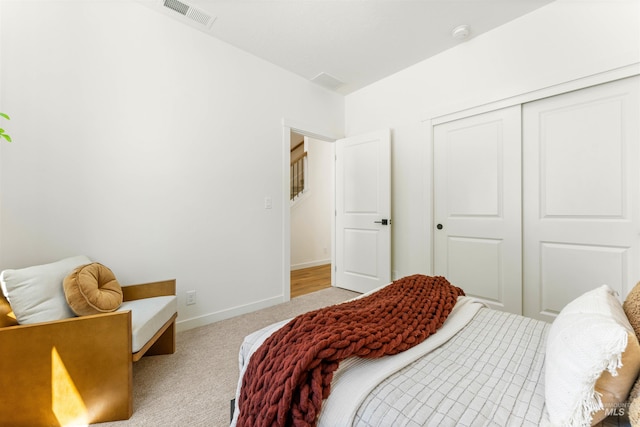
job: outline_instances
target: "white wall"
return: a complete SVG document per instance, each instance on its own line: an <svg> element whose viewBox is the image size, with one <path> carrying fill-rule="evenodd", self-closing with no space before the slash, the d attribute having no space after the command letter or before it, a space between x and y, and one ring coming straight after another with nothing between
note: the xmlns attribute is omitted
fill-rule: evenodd
<svg viewBox="0 0 640 427"><path fill-rule="evenodd" d="M291 208L290 222L291 226L291 270L331 263L331 252L332 218L334 187L333 173L334 144L305 137L308 149L308 180L304 195L294 202Z"/></svg>
<svg viewBox="0 0 640 427"><path fill-rule="evenodd" d="M591 0L580 1L557 0L552 3L505 25L347 96L345 102L346 132L349 136L384 127L393 128L392 149L393 270L396 277L417 273L431 274L431 162L430 129L427 119L562 83L640 62L640 2L636 0L610 2Z"/></svg>
<svg viewBox="0 0 640 427"><path fill-rule="evenodd" d="M27 266L81 253L110 267L123 285L176 277L179 297L179 328L187 328L283 301L282 207L288 195L282 192L283 117L343 133L343 98L135 2L88 1L59 1L1 2L1 105L11 117L12 144L0 144L0 269ZM197 305L185 306L185 291L197 290ZM272 209L265 209L265 197L273 198Z"/></svg>

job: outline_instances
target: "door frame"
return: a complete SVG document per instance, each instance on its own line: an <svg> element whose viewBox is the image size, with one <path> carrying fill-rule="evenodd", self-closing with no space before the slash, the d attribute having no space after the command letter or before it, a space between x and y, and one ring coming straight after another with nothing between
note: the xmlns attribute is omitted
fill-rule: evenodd
<svg viewBox="0 0 640 427"><path fill-rule="evenodd" d="M334 157L335 155L335 142L344 137L328 129L322 129L321 126L307 124L298 122L294 120L282 118L282 165L281 169L282 173L282 219L281 217L283 231L282 236L282 293L283 303L290 300L291 239L290 206L290 198L285 196L289 194L290 178L290 136L292 131L299 134L318 140L334 144ZM332 267L335 263L335 216L332 216L331 231L331 261ZM333 268L331 271L331 285L335 286L335 276ZM332 210L335 211L335 179L334 181L334 197L332 200Z"/></svg>
<svg viewBox="0 0 640 427"><path fill-rule="evenodd" d="M480 104L464 109L458 109L454 108L447 111L438 112L429 116L425 116L421 121L429 124L431 128L436 125L462 118L487 112L519 104L523 104L534 101L568 92L583 89L587 87L594 86L629 77L640 75L640 63L635 63L626 66L566 81L560 83L507 97Z"/></svg>

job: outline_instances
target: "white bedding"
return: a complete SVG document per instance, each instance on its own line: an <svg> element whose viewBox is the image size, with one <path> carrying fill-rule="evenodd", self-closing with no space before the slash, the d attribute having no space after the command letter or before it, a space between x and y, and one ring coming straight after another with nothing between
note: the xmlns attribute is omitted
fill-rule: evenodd
<svg viewBox="0 0 640 427"><path fill-rule="evenodd" d="M324 427L347 426L422 426L539 425L544 421L544 389L543 378L544 344L549 325L544 322L486 308L472 298L460 297L454 309L438 332L411 349L396 355L375 359L350 358L342 362L334 377L330 396L323 403L318 425ZM252 353L276 330L288 321L283 321L246 336L239 353L240 375L236 397L238 396L245 368ZM235 426L238 411L236 398L236 408L231 426Z"/></svg>
<svg viewBox="0 0 640 427"><path fill-rule="evenodd" d="M443 345L387 378L374 389L359 406L354 421L347 425L358 426L537 426L546 424L544 385L544 351L549 325L543 322L508 313L482 308L468 325Z"/></svg>

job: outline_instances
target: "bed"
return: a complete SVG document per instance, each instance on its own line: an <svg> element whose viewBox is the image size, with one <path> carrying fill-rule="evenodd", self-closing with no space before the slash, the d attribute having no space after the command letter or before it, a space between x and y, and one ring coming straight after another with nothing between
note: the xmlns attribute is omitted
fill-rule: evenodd
<svg viewBox="0 0 640 427"><path fill-rule="evenodd" d="M565 307L553 324L491 309L472 297L458 296L450 312L437 331L410 348L393 355L373 358L349 357L341 360L331 379L330 390L313 422L303 423L281 418L266 425L368 426L485 426L594 425L605 419L615 425L628 425L632 406L627 399L640 371L640 346L634 329L640 322L640 286L636 286L623 306L609 287L604 285L585 294ZM241 393L252 357L271 337L290 325L291 321L282 321L246 336L239 352L240 373L231 426L257 425L255 418L248 424L239 414L250 409L241 405ZM377 290L356 299L370 298ZM268 378L262 388L270 388Z"/></svg>

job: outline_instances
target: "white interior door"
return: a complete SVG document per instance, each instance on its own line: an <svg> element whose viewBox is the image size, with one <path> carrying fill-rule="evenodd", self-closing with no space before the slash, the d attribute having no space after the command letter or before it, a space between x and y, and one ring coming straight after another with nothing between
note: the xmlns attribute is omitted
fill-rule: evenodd
<svg viewBox="0 0 640 427"><path fill-rule="evenodd" d="M390 130L385 130L343 139L336 141L336 253L335 258L336 286L360 292L366 292L390 282L391 261L390 174Z"/></svg>
<svg viewBox="0 0 640 427"><path fill-rule="evenodd" d="M524 315L551 321L566 304L581 294L604 284L611 286L623 299L640 277L640 208L640 144L639 77L634 77L545 99L527 104L523 107L524 239L525 267L524 284Z"/></svg>
<svg viewBox="0 0 640 427"><path fill-rule="evenodd" d="M521 113L519 105L441 124L434 126L434 273L445 277L453 284L462 288L467 295L478 297L494 308L515 313L522 313L521 169Z"/></svg>

